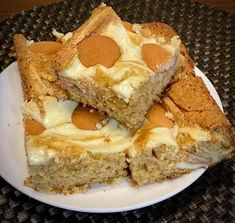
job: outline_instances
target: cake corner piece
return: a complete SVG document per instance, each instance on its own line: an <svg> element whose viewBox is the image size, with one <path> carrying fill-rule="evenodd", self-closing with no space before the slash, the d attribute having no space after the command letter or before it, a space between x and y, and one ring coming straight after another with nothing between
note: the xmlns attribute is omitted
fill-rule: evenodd
<svg viewBox="0 0 235 223"><path fill-rule="evenodd" d="M149 122L142 128L138 130L134 138L133 144L134 148L129 153L129 165L133 182L138 185L142 185L150 182L161 181L168 179L173 178L200 168L207 168L215 165L225 159L235 159L235 135L228 120L218 106L210 94L200 77L188 76L172 84L165 94L161 104L156 106L155 110L151 111L153 115L158 116L158 121L148 118Z"/></svg>

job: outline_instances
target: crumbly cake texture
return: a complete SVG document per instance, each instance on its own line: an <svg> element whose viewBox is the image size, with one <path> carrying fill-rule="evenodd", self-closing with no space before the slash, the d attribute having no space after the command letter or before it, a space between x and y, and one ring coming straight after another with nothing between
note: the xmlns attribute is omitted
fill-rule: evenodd
<svg viewBox="0 0 235 223"><path fill-rule="evenodd" d="M88 152L83 159L84 154L84 150L83 153L79 154L68 155L66 151L66 153L61 152L61 154L55 158L51 159L44 164L36 165L28 165L29 173L30 176L25 180L25 185L31 187L37 191L48 193L59 193L70 194L78 192L84 192L88 190L93 184L100 183L105 183L110 184L114 183L121 178L127 176L127 166L124 153L108 153L100 154L102 153L95 154Z"/></svg>
<svg viewBox="0 0 235 223"><path fill-rule="evenodd" d="M68 92L73 100L87 104L101 111L105 112L111 117L113 117L126 126L133 132L140 126L144 120L144 116L154 101L159 101L161 94L174 75L177 68L178 55L179 53L178 46L175 46L176 50L165 63L160 65L158 70L155 73L148 68L138 65L132 63L126 64L126 68L136 66L128 72L122 77L113 79L110 74L108 77L103 70L98 68L94 76L82 74L78 76L75 75L77 71L71 71L74 64L79 63L74 61L77 56L77 44L87 37L97 35L109 29L107 27L117 24L122 27L122 23L120 19L110 7L101 6L94 10L89 20L74 32L72 37L66 42L64 47L57 54L55 66L59 74L59 78L64 87ZM128 84L128 88L132 90L131 96L127 99L122 95ZM151 31L151 38L156 40L153 33L156 31L155 26L150 24L149 27L153 27ZM130 78L131 79L139 78L140 74L142 75L137 85L136 82L129 83ZM143 35L141 33L129 34L127 35L134 35L133 39ZM171 43L171 39L167 42L165 41L161 46L170 45ZM117 67L119 63L114 64L113 69ZM70 72L75 72L68 75L67 70ZM113 87L117 85L118 91ZM177 36L175 32L172 36L172 37ZM150 38L150 36L145 35L146 38ZM116 73L120 71L119 69Z"/></svg>
<svg viewBox="0 0 235 223"><path fill-rule="evenodd" d="M40 96L44 96L48 95L55 96L59 98L64 99L68 97L68 95L65 89L60 86L62 85L58 82L58 78L53 66L54 55L38 54L32 53L29 49L29 45L33 43L28 41L22 34L16 34L14 37L14 44L17 56L18 64L21 76L22 84L24 95L25 100L29 100L33 98L37 98Z"/></svg>
<svg viewBox="0 0 235 223"><path fill-rule="evenodd" d="M148 146L147 141L153 136L154 126L145 127L137 131L136 138L134 141L136 151L133 155L129 154L129 167L131 171L132 179L135 184L140 185L156 181L161 181L167 178L174 178L198 168L203 168L212 166L224 159L229 159L234 158L235 150L234 132L232 130L229 122L210 95L201 78L193 76L188 76L172 84L166 92L162 101L163 106L173 118L178 130L170 132L176 144L167 142L163 144Z"/></svg>

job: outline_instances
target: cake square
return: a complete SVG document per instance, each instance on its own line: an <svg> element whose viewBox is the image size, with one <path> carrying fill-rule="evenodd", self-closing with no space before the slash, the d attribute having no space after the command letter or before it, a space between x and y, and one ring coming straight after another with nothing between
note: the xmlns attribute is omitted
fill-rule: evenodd
<svg viewBox="0 0 235 223"><path fill-rule="evenodd" d="M180 47L181 42L176 34L166 42L163 38L156 38L153 32L149 31L148 35L141 32L141 26L137 24L133 25L127 23L123 23L113 10L105 5L102 5L93 11L92 15L83 25L73 32L72 37L66 42L64 46L56 55L55 67L59 75L60 82L67 91L73 100L89 105L101 111L106 113L120 122L133 132L140 126L144 120L144 116L154 101L159 101L163 91L172 79L177 69Z"/></svg>

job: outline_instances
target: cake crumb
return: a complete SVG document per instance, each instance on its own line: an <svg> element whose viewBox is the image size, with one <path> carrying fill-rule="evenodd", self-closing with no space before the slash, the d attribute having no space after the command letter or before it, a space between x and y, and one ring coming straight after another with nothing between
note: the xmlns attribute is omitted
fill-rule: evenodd
<svg viewBox="0 0 235 223"><path fill-rule="evenodd" d="M106 136L103 141L108 143L112 141L111 140L110 137Z"/></svg>
<svg viewBox="0 0 235 223"><path fill-rule="evenodd" d="M101 121L101 123L103 126L107 124L108 122L108 118L105 118L105 119Z"/></svg>
<svg viewBox="0 0 235 223"><path fill-rule="evenodd" d="M106 7L107 6L103 1L100 6L101 7Z"/></svg>
<svg viewBox="0 0 235 223"><path fill-rule="evenodd" d="M59 32L55 29L53 27L52 32L52 34L56 37L58 41L63 43L63 44L67 42L73 35L73 33L71 32L66 33L68 34L64 34Z"/></svg>
<svg viewBox="0 0 235 223"><path fill-rule="evenodd" d="M97 123L96 126L97 131L98 130L102 128L102 127L101 123Z"/></svg>
<svg viewBox="0 0 235 223"><path fill-rule="evenodd" d="M165 117L169 118L170 120L174 121L174 115L170 112L166 112L165 115Z"/></svg>
<svg viewBox="0 0 235 223"><path fill-rule="evenodd" d="M165 43L166 41L167 40L163 37L159 37L158 39L159 43Z"/></svg>

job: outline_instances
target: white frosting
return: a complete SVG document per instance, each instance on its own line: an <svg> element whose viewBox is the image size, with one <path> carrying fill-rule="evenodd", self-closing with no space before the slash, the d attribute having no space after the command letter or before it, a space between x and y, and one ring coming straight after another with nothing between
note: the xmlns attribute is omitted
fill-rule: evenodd
<svg viewBox="0 0 235 223"><path fill-rule="evenodd" d="M45 147L37 147L35 148L30 146L30 140L29 143L27 145L27 153L28 161L30 165L38 165L46 163L47 161L56 156L57 152L53 150L48 149L45 145Z"/></svg>
<svg viewBox="0 0 235 223"><path fill-rule="evenodd" d="M191 138L197 141L207 141L211 140L211 136L210 132L204 130L192 128L186 127L182 128L181 127L179 131L180 133L189 134Z"/></svg>
<svg viewBox="0 0 235 223"><path fill-rule="evenodd" d="M121 56L120 60L124 60L123 61L127 60L131 60L141 62L143 62L141 55L141 47L133 44L128 34L128 32L122 24L110 24L102 33L101 31L101 35L104 35L109 37L113 39L117 44L120 48L121 52Z"/></svg>
<svg viewBox="0 0 235 223"><path fill-rule="evenodd" d="M84 78L94 75L96 71L96 67L95 66L87 68L84 66L83 65L77 57L75 57L72 62L70 66L64 70L59 73L62 76L67 77L73 79Z"/></svg>
<svg viewBox="0 0 235 223"><path fill-rule="evenodd" d="M73 112L77 105L77 103L73 101L65 100L67 101L61 101L57 102L57 100L52 99L51 98L49 102L48 99L45 104L44 102L45 110L45 116L42 121L43 121L44 126L49 128L52 127L57 126L63 123L70 122L71 122L71 117Z"/></svg>
<svg viewBox="0 0 235 223"><path fill-rule="evenodd" d="M119 84L117 84L112 88L118 95L121 98L127 103L129 102L130 98L134 91L145 78L147 80L150 75L154 75L154 73L151 69L150 70L142 59L141 53L141 49L143 44L150 43L159 44L155 38L151 37L145 38L138 34L132 33L127 31L122 24L111 24L101 31L100 35L104 35L110 37L116 42L119 47L121 52L121 56L111 68L108 68L104 66L99 64L88 68L83 65L77 57L74 58L69 67L59 72L60 75L66 77L73 79L88 78L92 79L97 72L97 70L102 71L102 74L107 76L107 79L116 80L122 80ZM171 53L175 53L175 49L170 45L164 45L163 47ZM122 78L127 72L131 75L128 74L124 81ZM137 39L136 44L130 39Z"/></svg>
<svg viewBox="0 0 235 223"><path fill-rule="evenodd" d="M23 109L24 114L31 117L43 125L47 128L43 133L38 136L27 136L27 152L29 163L33 165L38 165L46 162L57 155L59 151L49 147L50 145L41 146L34 143L34 139L45 139L52 136L59 136L52 139L54 140L58 140L58 146L61 143L66 142L70 143L80 149L84 149L84 151L90 151L94 153L110 153L123 151L131 146L131 138L129 131L125 127L121 125L114 119L110 119L106 125L98 130L83 130L76 127L71 120L72 114L77 105L76 102L67 100L63 101L59 101L54 97L48 96L43 99L43 104L45 112L44 117L41 117L39 107L34 101L26 102Z"/></svg>
<svg viewBox="0 0 235 223"><path fill-rule="evenodd" d="M46 162L52 158L58 155L59 151L49 147L50 143L44 146L33 143L34 139L38 137L41 140L55 136L52 140L58 140L58 144L65 142L69 143L80 149L84 149L84 154L88 151L95 153L109 153L120 152L128 150L131 157L138 155L139 148L135 148L135 140L139 137L141 137L142 130L141 129L133 136L131 136L128 130L114 119L110 119L106 125L98 130L91 131L78 129L71 121L72 114L78 103L69 100L59 101L55 98L49 96L44 98L43 105L44 105L45 113L44 117L41 117L39 109L35 102L31 101L24 104L24 114L32 117L47 128L40 136L27 136L27 152L29 163L33 165L38 165ZM176 138L179 133L188 133L195 141L207 141L211 139L211 135L207 131L185 127L186 128L180 128L176 125L172 128L168 128L160 127L150 128L148 133L143 147L147 149L153 149L163 144L172 147L173 152L177 152L179 148L178 147ZM194 163L193 165L182 162L178 164L178 168L197 168ZM215 154L210 154L216 157L213 159L218 159ZM143 131L147 131L143 127Z"/></svg>
<svg viewBox="0 0 235 223"><path fill-rule="evenodd" d="M160 145L163 144L171 146L175 146L178 147L176 140L176 138L178 134L178 126L175 125L174 128L157 127L150 130L149 140L148 141L146 145L147 148L155 148Z"/></svg>
<svg viewBox="0 0 235 223"><path fill-rule="evenodd" d="M138 77L132 76L134 77L129 77L128 79L124 80L118 84L117 84L112 87L115 92L116 92L127 104L134 90L139 86L142 81L144 81L144 78Z"/></svg>
<svg viewBox="0 0 235 223"><path fill-rule="evenodd" d="M71 123L69 123L52 128L48 129L42 133L39 137L43 138L50 136L59 136L58 143L65 141L70 143L80 149L84 149L84 151L90 151L94 153L108 153L121 152L130 148L131 146L131 137L128 131L116 121L111 118L107 125L99 130L93 131L83 130L79 129ZM38 165L46 162L50 159L56 156L58 152L50 148L44 147L38 146L40 147L31 146L29 140L27 151L29 163L33 165Z"/></svg>
<svg viewBox="0 0 235 223"><path fill-rule="evenodd" d="M77 105L77 103L73 101L65 100L66 101L59 100L59 101L54 97L50 97L48 96L44 98L43 102L45 113L43 117L40 113L39 107L37 105L34 101L27 102L24 104L24 108L23 110L24 114L29 116L36 120L36 121L40 123L47 128L51 128L65 123L71 122L71 116L73 112Z"/></svg>

